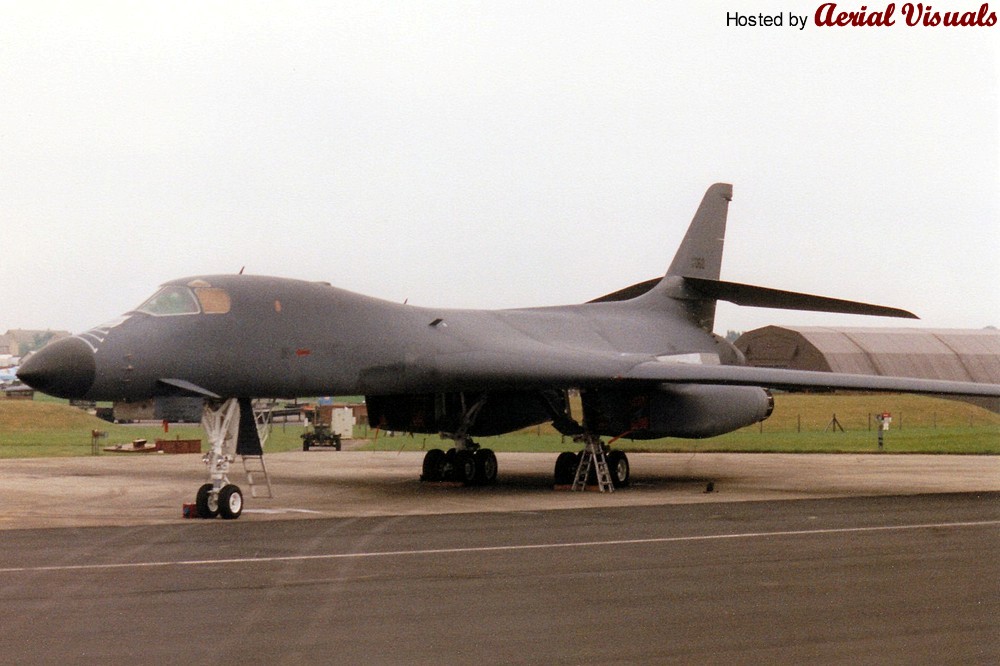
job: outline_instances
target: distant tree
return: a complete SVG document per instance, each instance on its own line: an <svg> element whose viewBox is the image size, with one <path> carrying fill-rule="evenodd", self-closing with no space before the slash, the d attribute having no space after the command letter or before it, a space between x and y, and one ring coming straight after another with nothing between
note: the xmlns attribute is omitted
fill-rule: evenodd
<svg viewBox="0 0 1000 666"><path fill-rule="evenodd" d="M728 330L725 337L727 341L731 342L735 342L742 334L742 332L733 330Z"/></svg>
<svg viewBox="0 0 1000 666"><path fill-rule="evenodd" d="M32 337L32 341L24 345L19 345L19 352L21 356L24 356L31 352L40 349L50 341L56 333L52 331L45 331L43 332L35 333Z"/></svg>

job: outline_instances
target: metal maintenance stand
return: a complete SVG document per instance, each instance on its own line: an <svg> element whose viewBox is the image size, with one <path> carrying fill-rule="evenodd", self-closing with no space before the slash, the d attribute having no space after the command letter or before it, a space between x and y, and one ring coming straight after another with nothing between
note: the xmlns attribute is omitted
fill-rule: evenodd
<svg viewBox="0 0 1000 666"><path fill-rule="evenodd" d="M595 469L598 487L601 492L614 492L614 485L611 478L606 454L603 444L598 436L588 432L577 438L583 440L585 447L577 467L572 487L573 491L585 490L588 476L593 465Z"/></svg>

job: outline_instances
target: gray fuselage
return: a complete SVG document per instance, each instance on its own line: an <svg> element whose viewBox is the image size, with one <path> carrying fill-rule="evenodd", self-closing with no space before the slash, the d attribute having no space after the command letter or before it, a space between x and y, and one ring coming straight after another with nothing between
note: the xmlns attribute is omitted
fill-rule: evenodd
<svg viewBox="0 0 1000 666"><path fill-rule="evenodd" d="M632 301L493 311L425 308L394 303L349 292L325 284L270 277L223 275L175 280L164 286L207 284L227 292L231 302L228 312L157 315L134 311L98 333L78 336L92 344L96 363L95 380L83 399L137 400L176 391L158 380L178 377L220 396L286 397L337 394L392 394L419 391L483 390L526 385L517 371L505 380L503 359L544 356L562 359L579 354L606 368L606 376L613 377L641 362L663 355L728 353L717 338L685 321L681 305L667 300L654 309ZM443 366L470 354L493 360L489 380L441 370ZM663 311L664 305L679 310L673 318ZM546 383L544 372L539 375L539 385Z"/></svg>

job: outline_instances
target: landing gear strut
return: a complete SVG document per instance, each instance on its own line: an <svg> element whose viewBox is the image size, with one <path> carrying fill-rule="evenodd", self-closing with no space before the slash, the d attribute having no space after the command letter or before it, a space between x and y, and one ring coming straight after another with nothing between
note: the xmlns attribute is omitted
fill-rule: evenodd
<svg viewBox="0 0 1000 666"><path fill-rule="evenodd" d="M230 399L218 407L206 401L203 414L202 423L211 445L210 451L203 458L208 468L211 482L201 486L196 496L196 507L198 516L202 518L214 518L219 515L224 519L236 519L241 515L243 508L243 496L239 487L229 482L228 473L235 456L241 406L236 399Z"/></svg>
<svg viewBox="0 0 1000 666"><path fill-rule="evenodd" d="M461 399L463 404L461 422L454 433L441 433L441 438L450 439L456 444L446 452L437 448L429 450L425 455L422 468L421 480L429 482L453 481L469 485L489 485L495 483L498 475L498 465L495 453L490 449L482 448L472 440L468 433L475 421L476 416L488 398L484 395L470 407L466 408L464 394Z"/></svg>

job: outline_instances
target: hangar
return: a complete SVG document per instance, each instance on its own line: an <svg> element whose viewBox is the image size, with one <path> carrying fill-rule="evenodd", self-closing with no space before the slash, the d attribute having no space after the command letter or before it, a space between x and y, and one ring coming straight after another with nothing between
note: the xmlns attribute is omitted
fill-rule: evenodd
<svg viewBox="0 0 1000 666"><path fill-rule="evenodd" d="M1000 329L846 328L798 326L766 326L743 334L735 343L750 365L792 369L878 375L889 375L989 383L1000 383Z"/></svg>
<svg viewBox="0 0 1000 666"><path fill-rule="evenodd" d="M799 326L767 326L744 333L734 344L746 357L749 365L758 366L844 373L899 376L990 383L1000 383L1000 329L842 328ZM990 408L995 410L1000 401L988 401Z"/></svg>

